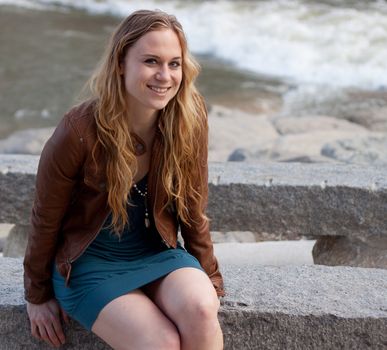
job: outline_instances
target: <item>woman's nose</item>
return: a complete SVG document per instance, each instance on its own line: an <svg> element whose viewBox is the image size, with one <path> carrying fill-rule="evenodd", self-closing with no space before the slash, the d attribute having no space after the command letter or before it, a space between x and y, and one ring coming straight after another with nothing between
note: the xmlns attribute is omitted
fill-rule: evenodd
<svg viewBox="0 0 387 350"><path fill-rule="evenodd" d="M168 81L170 78L170 73L168 67L164 67L164 66L159 69L159 70L156 74L156 79L162 81Z"/></svg>

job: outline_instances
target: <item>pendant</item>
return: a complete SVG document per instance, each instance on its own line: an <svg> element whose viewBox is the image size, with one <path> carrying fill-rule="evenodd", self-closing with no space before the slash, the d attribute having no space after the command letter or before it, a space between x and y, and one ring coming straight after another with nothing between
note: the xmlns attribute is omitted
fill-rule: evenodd
<svg viewBox="0 0 387 350"><path fill-rule="evenodd" d="M146 217L145 220L145 227L148 228L150 227L150 221L148 217Z"/></svg>

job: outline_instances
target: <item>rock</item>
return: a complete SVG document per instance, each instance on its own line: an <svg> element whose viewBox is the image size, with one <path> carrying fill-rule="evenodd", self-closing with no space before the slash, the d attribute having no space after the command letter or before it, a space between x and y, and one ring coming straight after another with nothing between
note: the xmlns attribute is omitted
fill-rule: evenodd
<svg viewBox="0 0 387 350"><path fill-rule="evenodd" d="M355 267L382 268L387 269L387 237L372 236L364 237L324 236L318 238L312 251L314 263L317 264L333 266L343 265Z"/></svg>
<svg viewBox="0 0 387 350"><path fill-rule="evenodd" d="M331 88L324 90L319 87L305 87L291 91L285 98L285 107L281 113L283 116L290 115L306 116L311 115L327 115L347 120L365 127L372 131L387 132L387 91L368 91L350 88L346 89L337 88L336 90Z"/></svg>
<svg viewBox="0 0 387 350"><path fill-rule="evenodd" d="M334 159L316 155L312 156L299 154L300 155L292 154L284 154L274 153L270 146L268 147L263 147L257 150L237 149L228 156L228 161L241 162L258 162L267 161L286 162L309 163L320 163L335 162Z"/></svg>
<svg viewBox="0 0 387 350"><path fill-rule="evenodd" d="M356 132L344 130L321 130L323 131L314 130L310 132L301 134L290 134L284 135L275 140L272 146L272 154L278 155L274 159L279 158L288 157L310 156L308 157L321 156L321 150L325 144L333 141L351 138L355 138L361 135L370 135L370 132L365 129Z"/></svg>
<svg viewBox="0 0 387 350"><path fill-rule="evenodd" d="M387 164L387 135L383 136L366 136L344 140L339 140L325 144L321 151L321 154L339 161L348 163L367 164Z"/></svg>
<svg viewBox="0 0 387 350"><path fill-rule="evenodd" d="M213 106L209 118L209 161L226 161L236 147L246 149L250 149L256 146L269 141L275 140L279 135L271 123L268 117L264 116L255 116L239 111Z"/></svg>
<svg viewBox="0 0 387 350"><path fill-rule="evenodd" d="M384 135L369 131L360 127L358 131L354 132L349 130L321 130L323 131L314 130L308 133L294 134L291 133L282 135L275 139L268 140L259 144L254 145L249 148L239 148L230 153L228 159L236 161L247 161L249 162L260 161L295 162L313 163L341 161L332 157L328 157L326 153L322 153L324 146L335 141L363 137L381 137Z"/></svg>
<svg viewBox="0 0 387 350"><path fill-rule="evenodd" d="M315 349L327 350L358 349L364 350L384 349L387 342L386 334L387 320L387 270L344 267L333 267L313 265L291 266L271 266L259 264L219 264L224 277L226 296L220 300L219 321L223 330L225 350L240 349ZM25 304L23 289L23 259L1 258L0 263L0 339L1 349L24 350L39 350L49 348L41 342L32 337ZM70 320L69 324L64 324L66 343L63 348L69 350L87 350L92 349L107 350L111 348L94 334L84 329L74 320Z"/></svg>
<svg viewBox="0 0 387 350"><path fill-rule="evenodd" d="M9 233L11 229L14 225L10 224L0 224L0 252L3 252L6 241Z"/></svg>
<svg viewBox="0 0 387 350"><path fill-rule="evenodd" d="M225 232L221 232L213 231L215 232L211 232L211 235L213 243L235 242L241 243L252 242L256 242L256 237L254 233L249 231L243 231Z"/></svg>
<svg viewBox="0 0 387 350"><path fill-rule="evenodd" d="M250 265L254 266L259 265L270 265L274 266L289 265L313 265L312 249L315 242L314 240L300 240L298 241L285 241L244 243L234 242L229 242L214 244L214 252L219 261L220 265L234 264L241 265Z"/></svg>
<svg viewBox="0 0 387 350"><path fill-rule="evenodd" d="M357 90L348 92L348 99L352 102L347 104L345 109L342 114L344 118L364 126L371 130L382 132L387 132L387 91L361 91Z"/></svg>
<svg viewBox="0 0 387 350"><path fill-rule="evenodd" d="M44 145L55 129L56 128L43 128L39 129L29 129L16 132L12 134L7 138L0 141L0 153L11 154L30 154L39 155L42 150Z"/></svg>
<svg viewBox="0 0 387 350"><path fill-rule="evenodd" d="M227 161L238 161L236 162L244 161L249 157L247 153L248 153L248 150L240 148L238 148L231 153L228 158Z"/></svg>
<svg viewBox="0 0 387 350"><path fill-rule="evenodd" d="M285 240L289 241L296 240L308 240L309 237L292 232L278 234L277 232L272 233L266 232L237 231L223 232L215 231L211 231L211 235L213 243L228 243L232 242L237 243L243 243L269 241L276 241Z"/></svg>
<svg viewBox="0 0 387 350"><path fill-rule="evenodd" d="M300 117L284 117L276 119L273 122L274 126L278 132L282 135L289 134L293 134L308 133L316 131L341 130L351 132L365 132L365 127L359 125L348 121L327 116L302 116Z"/></svg>
<svg viewBox="0 0 387 350"><path fill-rule="evenodd" d="M11 229L7 238L3 253L3 257L24 257L27 244L28 237L28 233L29 225L15 225Z"/></svg>
<svg viewBox="0 0 387 350"><path fill-rule="evenodd" d="M372 109L356 110L349 112L343 113L344 117L349 120L364 126L371 130L376 131L383 132L387 133L387 107L380 107L382 108Z"/></svg>

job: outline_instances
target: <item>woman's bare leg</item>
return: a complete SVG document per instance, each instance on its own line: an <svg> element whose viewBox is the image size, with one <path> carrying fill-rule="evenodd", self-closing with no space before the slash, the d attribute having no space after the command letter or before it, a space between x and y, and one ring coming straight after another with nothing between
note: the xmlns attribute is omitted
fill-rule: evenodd
<svg viewBox="0 0 387 350"><path fill-rule="evenodd" d="M220 304L214 288L208 276L201 270L194 268L182 268L172 272L165 277L146 285L142 289L155 303L176 325L180 333L181 349L186 350L196 349L207 350L218 350L223 349L223 336L217 316Z"/></svg>
<svg viewBox="0 0 387 350"><path fill-rule="evenodd" d="M146 295L142 291L138 289L115 299L106 305L101 311L92 327L92 331L110 345L114 350L138 350L142 349L151 350L155 349L160 350L180 350L180 339L178 331L176 327Z"/></svg>

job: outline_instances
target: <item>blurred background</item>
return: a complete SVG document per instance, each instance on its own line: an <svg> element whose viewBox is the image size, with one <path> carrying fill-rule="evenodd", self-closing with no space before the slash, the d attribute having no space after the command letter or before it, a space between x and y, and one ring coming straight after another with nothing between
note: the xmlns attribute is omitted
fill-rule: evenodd
<svg viewBox="0 0 387 350"><path fill-rule="evenodd" d="M115 26L132 11L142 8L163 10L176 15L186 31L190 48L203 67L197 83L208 104L210 129L209 161L334 163L351 163L378 167L387 163L387 1L336 0L324 1L299 0L289 1L208 1L192 0L160 1L98 0L0 0L0 153L40 154L43 145L64 113L75 103L82 87L96 65ZM295 246L293 242L266 242L252 249L261 249L254 256L266 263L283 264L290 263L313 263L311 252L314 242L301 240ZM267 236L263 233L213 233L214 242L246 242L304 238ZM223 254L223 258L236 253L234 245L230 251ZM7 236L10 225L3 230ZM253 256L242 251L241 256Z"/></svg>
<svg viewBox="0 0 387 350"><path fill-rule="evenodd" d="M209 104L210 112L210 161L272 161L339 162L367 164L387 164L387 1L361 1L353 0L309 1L305 0L285 1L190 1L58 0L0 0L0 153L39 153L43 144L65 111L74 103L81 88L98 61L110 34L120 20L134 10L141 8L164 10L177 16L186 31L191 50L202 64L202 72L197 85Z"/></svg>

